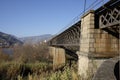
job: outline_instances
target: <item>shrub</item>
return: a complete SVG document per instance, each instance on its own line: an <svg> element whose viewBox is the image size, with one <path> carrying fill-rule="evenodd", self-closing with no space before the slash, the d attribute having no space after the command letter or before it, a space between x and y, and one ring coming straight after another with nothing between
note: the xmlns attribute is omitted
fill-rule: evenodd
<svg viewBox="0 0 120 80"><path fill-rule="evenodd" d="M20 76L24 78L27 77L28 77L28 75L34 74L32 75L37 74L42 74L42 72L46 72L50 70L52 70L52 64L44 63L43 62L39 63L25 63L27 64L21 63L11 62L7 62L5 63L1 63L0 68L0 80L15 80L19 77L20 79Z"/></svg>
<svg viewBox="0 0 120 80"><path fill-rule="evenodd" d="M48 46L45 44L41 44L43 45L37 44L39 45L33 45L35 46L30 45L18 46L14 47L14 53L12 57L12 60L14 61L8 61L8 57L3 57L4 63L3 60L0 64L0 80L78 80L80 79L76 72L77 72L76 66L75 64L70 67L67 65L65 66L61 69L59 69L55 71L52 70L53 65L52 62L49 61L49 59Z"/></svg>
<svg viewBox="0 0 120 80"><path fill-rule="evenodd" d="M2 50L0 50L0 63L3 62L11 60L10 56L9 55L2 52Z"/></svg>
<svg viewBox="0 0 120 80"><path fill-rule="evenodd" d="M21 47L17 46L19 47L14 47L14 50L13 59L16 61L25 63L30 62L34 62L41 61L39 62L43 61L41 62L46 61L44 62L49 61L48 58L49 58L48 47L46 44L41 45L43 44L38 44L36 45L29 45L19 46Z"/></svg>

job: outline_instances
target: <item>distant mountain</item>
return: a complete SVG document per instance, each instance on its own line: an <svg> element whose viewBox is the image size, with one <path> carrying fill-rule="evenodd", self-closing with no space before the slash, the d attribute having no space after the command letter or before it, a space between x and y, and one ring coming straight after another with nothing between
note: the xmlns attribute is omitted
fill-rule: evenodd
<svg viewBox="0 0 120 80"><path fill-rule="evenodd" d="M18 38L14 36L6 33L0 32L0 47L1 47L5 46L3 47L7 46L11 46L17 44L23 44L23 42L18 39L16 39Z"/></svg>
<svg viewBox="0 0 120 80"><path fill-rule="evenodd" d="M30 43L33 44L42 42L46 40L46 41L50 39L52 36L51 34L43 34L45 35L36 36L32 36L20 38L18 39L20 40L26 44L26 43Z"/></svg>

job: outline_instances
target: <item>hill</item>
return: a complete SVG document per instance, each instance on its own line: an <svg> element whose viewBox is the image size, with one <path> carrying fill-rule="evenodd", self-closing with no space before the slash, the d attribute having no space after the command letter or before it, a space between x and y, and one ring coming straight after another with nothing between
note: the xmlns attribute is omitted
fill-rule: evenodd
<svg viewBox="0 0 120 80"><path fill-rule="evenodd" d="M19 39L26 44L30 43L33 44L42 42L46 40L46 41L50 39L52 36L51 34L43 34L45 35L36 36L32 36L20 38Z"/></svg>
<svg viewBox="0 0 120 80"><path fill-rule="evenodd" d="M0 47L7 47L12 46L16 44L23 44L23 42L18 39L14 36L6 33L0 32Z"/></svg>

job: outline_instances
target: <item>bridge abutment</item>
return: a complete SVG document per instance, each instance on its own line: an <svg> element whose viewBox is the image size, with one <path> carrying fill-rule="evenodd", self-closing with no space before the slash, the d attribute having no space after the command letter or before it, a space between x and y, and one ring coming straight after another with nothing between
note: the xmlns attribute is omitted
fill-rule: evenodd
<svg viewBox="0 0 120 80"><path fill-rule="evenodd" d="M63 48L55 47L49 47L49 52L50 54L53 58L53 70L57 69L61 67L65 64L65 50Z"/></svg>

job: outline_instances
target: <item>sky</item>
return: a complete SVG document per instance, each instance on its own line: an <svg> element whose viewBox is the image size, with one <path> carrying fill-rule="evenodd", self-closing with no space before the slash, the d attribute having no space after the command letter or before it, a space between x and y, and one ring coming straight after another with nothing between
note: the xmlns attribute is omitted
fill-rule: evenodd
<svg viewBox="0 0 120 80"><path fill-rule="evenodd" d="M57 33L64 28L77 16L82 12L84 11L84 4L85 0L0 0L0 31L6 33L11 34L17 37L35 36L46 34L51 34L53 35ZM96 0L86 0L86 8L90 5ZM98 5L100 5L104 3L109 0L102 0L105 1ZM99 1L101 0L98 0Z"/></svg>

